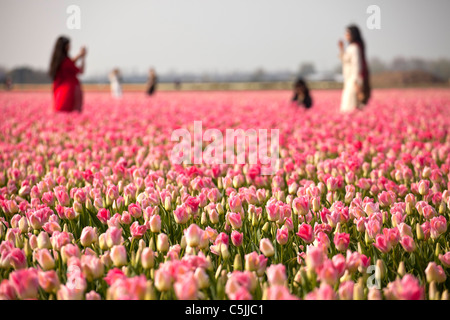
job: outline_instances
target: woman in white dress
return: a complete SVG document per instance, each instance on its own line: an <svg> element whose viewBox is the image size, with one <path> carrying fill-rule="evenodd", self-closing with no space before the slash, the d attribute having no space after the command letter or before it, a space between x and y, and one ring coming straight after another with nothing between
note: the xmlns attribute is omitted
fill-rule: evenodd
<svg viewBox="0 0 450 320"><path fill-rule="evenodd" d="M109 77L111 89L111 93L113 97L117 98L121 98L122 94L122 90L120 80L120 73L118 69L116 68L110 73Z"/></svg>
<svg viewBox="0 0 450 320"><path fill-rule="evenodd" d="M339 40L340 58L342 62L344 83L340 108L341 112L350 112L360 108L368 102L370 96L369 73L365 57L365 47L358 27L352 25L347 28L346 35L346 39L349 44L344 51L344 43Z"/></svg>

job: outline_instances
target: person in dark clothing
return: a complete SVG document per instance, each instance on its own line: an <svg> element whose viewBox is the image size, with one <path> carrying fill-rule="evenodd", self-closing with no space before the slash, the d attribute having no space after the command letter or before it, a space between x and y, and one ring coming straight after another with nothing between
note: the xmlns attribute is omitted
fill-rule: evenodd
<svg viewBox="0 0 450 320"><path fill-rule="evenodd" d="M313 103L311 98L310 93L305 81L301 78L298 78L294 85L294 95L292 99L292 102L297 102L298 105L302 105L307 109L311 108Z"/></svg>
<svg viewBox="0 0 450 320"><path fill-rule="evenodd" d="M147 94L149 95L153 95L156 89L157 83L157 78L155 70L152 67L149 72L149 76L147 86Z"/></svg>

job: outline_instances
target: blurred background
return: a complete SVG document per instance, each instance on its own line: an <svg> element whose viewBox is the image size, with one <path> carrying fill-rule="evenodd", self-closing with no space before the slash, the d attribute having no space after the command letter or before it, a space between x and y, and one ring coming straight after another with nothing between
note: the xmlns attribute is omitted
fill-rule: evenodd
<svg viewBox="0 0 450 320"><path fill-rule="evenodd" d="M346 26L353 23L359 26L365 40L373 87L450 86L450 43L447 38L450 31L450 0L378 0L374 1L358 0L305 0L246 0L213 1L209 0L135 0L131 1L113 0L0 0L0 82L12 81L13 89L47 89L51 81L47 74L52 49L58 35L65 35L71 38L71 56L76 55L83 44L88 48L86 71L81 78L86 90L109 90L108 73L114 68L120 68L125 90L143 90L150 66L155 68L160 82L159 90L205 90L290 89L295 78L302 75L313 88L340 88L342 79L337 46L338 39L343 39ZM67 21L73 17L67 10L73 4L79 8L79 28L71 29ZM379 8L379 28L370 28L371 13L366 10L373 4Z"/></svg>

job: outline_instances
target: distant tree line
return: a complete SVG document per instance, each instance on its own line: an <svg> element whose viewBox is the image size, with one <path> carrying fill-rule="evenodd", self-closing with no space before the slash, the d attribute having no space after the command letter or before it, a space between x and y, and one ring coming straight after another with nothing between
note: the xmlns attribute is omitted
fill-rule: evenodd
<svg viewBox="0 0 450 320"><path fill-rule="evenodd" d="M295 77L300 76L307 78L317 73L316 66L311 62L302 62L298 70L284 71L267 71L260 67L252 72L235 72L222 74L218 73L211 74L207 73L167 74L159 74L160 82L171 82L178 80L185 82L259 82L282 81L292 81ZM445 82L450 81L450 59L446 58L436 59L408 58L399 56L393 59L389 62L384 61L376 57L371 58L368 62L371 74L376 75L392 72L402 72L419 71L426 72L435 77ZM51 83L51 80L46 71L38 70L25 66L19 67L9 70L0 66L0 83L4 83L8 77L13 83L29 83L33 84L44 83ZM146 80L146 75L129 75L123 74L124 82L141 82ZM89 78L84 80L86 82L96 83L109 82L106 74L103 76L98 76ZM341 65L337 65L334 69L328 72L329 75L341 73Z"/></svg>

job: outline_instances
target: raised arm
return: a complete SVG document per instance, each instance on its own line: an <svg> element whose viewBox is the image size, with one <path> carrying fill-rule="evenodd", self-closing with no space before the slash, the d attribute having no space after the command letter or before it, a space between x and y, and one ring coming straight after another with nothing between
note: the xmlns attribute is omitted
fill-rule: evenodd
<svg viewBox="0 0 450 320"><path fill-rule="evenodd" d="M342 40L339 40L338 44L339 50L339 58L342 62L343 61L344 49L344 44Z"/></svg>
<svg viewBox="0 0 450 320"><path fill-rule="evenodd" d="M87 52L85 47L82 47L79 54L72 59L72 60L75 64L79 59L81 61L81 65L80 65L79 69L81 73L84 73L85 67L85 57Z"/></svg>

